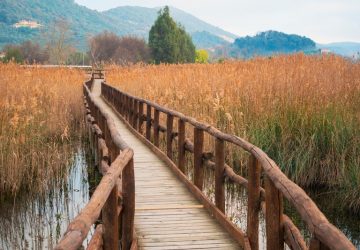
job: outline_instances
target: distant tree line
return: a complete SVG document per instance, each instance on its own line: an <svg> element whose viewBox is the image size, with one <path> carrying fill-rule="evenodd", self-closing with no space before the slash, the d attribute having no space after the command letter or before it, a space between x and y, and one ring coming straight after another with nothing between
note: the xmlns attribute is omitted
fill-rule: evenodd
<svg viewBox="0 0 360 250"><path fill-rule="evenodd" d="M236 53L242 57L246 58L258 55L271 55L275 53L292 53L302 51L307 51L316 49L316 45L315 42L308 38L297 35L287 34L281 32L269 30L271 31L261 32L252 37L248 36L236 39L234 43L233 47L235 55L230 55L237 58Z"/></svg>
<svg viewBox="0 0 360 250"><path fill-rule="evenodd" d="M128 36L124 37L120 37L113 33L106 31L90 39L89 43L90 47L90 51L89 52L91 59L94 63L106 63L127 64L131 64L141 62L149 62L151 57L150 50L144 39Z"/></svg>
<svg viewBox="0 0 360 250"><path fill-rule="evenodd" d="M93 63L97 65L105 63L111 63L123 65L134 64L139 62L150 63L204 63L208 61L208 53L204 50L196 51L195 47L190 36L181 25L177 24L172 18L168 6L160 11L157 19L149 32L149 44L144 39L131 36L125 36L121 37L111 32L106 31L94 36L89 39L89 51L86 53L79 52L69 43L71 36L68 22L62 20L57 22L54 26L50 28L46 36L47 43L43 47L36 43L27 41L19 45L11 45L5 46L2 61L7 62L12 60L18 63L39 64L70 64L77 65Z"/></svg>
<svg viewBox="0 0 360 250"><path fill-rule="evenodd" d="M158 17L151 29L149 33L149 43L147 44L145 40L134 37L120 37L113 33L109 32L104 32L90 39L90 55L92 60L97 63L108 62L119 64L124 64L141 62L150 63L192 63L196 61L196 52L195 47L191 39L190 35L186 33L185 29L179 25L171 18L169 8L165 7L164 9L159 11ZM200 53L203 59L197 61L204 62L204 52Z"/></svg>

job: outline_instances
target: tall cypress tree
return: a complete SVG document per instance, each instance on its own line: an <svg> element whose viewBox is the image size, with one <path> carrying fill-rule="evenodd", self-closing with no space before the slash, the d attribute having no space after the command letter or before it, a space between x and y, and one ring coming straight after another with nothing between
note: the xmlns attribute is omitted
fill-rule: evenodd
<svg viewBox="0 0 360 250"><path fill-rule="evenodd" d="M149 35L149 47L151 48L153 57L156 63L186 63L195 61L195 47L192 42L191 38L186 32L184 28L178 26L175 21L171 18L169 8L166 6L164 9L159 11L159 15L157 19L151 29Z"/></svg>

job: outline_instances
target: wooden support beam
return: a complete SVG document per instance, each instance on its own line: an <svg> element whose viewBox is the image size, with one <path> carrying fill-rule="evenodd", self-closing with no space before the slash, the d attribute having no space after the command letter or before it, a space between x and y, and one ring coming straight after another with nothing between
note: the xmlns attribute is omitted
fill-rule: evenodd
<svg viewBox="0 0 360 250"><path fill-rule="evenodd" d="M138 129L139 133L141 133L142 135L143 131L144 115L144 104L143 102L139 102L139 109L138 116L139 114L138 121Z"/></svg>
<svg viewBox="0 0 360 250"><path fill-rule="evenodd" d="M261 167L259 163L256 158L251 154L249 158L248 169L248 201L247 224L247 233L251 247L251 249L255 250L259 250L259 243L258 239L259 231L259 222L260 200L260 185Z"/></svg>
<svg viewBox="0 0 360 250"><path fill-rule="evenodd" d="M150 141L151 139L151 124L152 116L151 118L152 109L151 105L147 104L147 108L146 123L146 139Z"/></svg>
<svg viewBox="0 0 360 250"><path fill-rule="evenodd" d="M104 250L119 249L119 218L117 213L118 203L118 186L115 184L102 210L102 217L104 228ZM113 142L109 137L109 142L106 143L109 145L110 161L113 162L120 153L120 151ZM110 137L110 132L106 133ZM108 127L105 128L108 130Z"/></svg>
<svg viewBox="0 0 360 250"><path fill-rule="evenodd" d="M330 248L325 245L320 241L317 239L313 237L312 237L310 241L309 250L330 250Z"/></svg>
<svg viewBox="0 0 360 250"><path fill-rule="evenodd" d="M157 147L159 147L159 122L160 114L159 110L155 109L154 114L154 125L153 129L154 137L154 145Z"/></svg>
<svg viewBox="0 0 360 250"><path fill-rule="evenodd" d="M216 138L215 145L215 162L216 166L215 173L215 202L216 206L219 210L225 214L225 193L224 182L225 160L225 144L223 140Z"/></svg>
<svg viewBox="0 0 360 250"><path fill-rule="evenodd" d="M136 130L138 127L138 102L135 98L133 101L133 105L132 110L133 112L132 125Z"/></svg>
<svg viewBox="0 0 360 250"><path fill-rule="evenodd" d="M87 250L98 250L103 249L103 228L102 224L98 224L95 230L95 232L91 239L87 248Z"/></svg>
<svg viewBox="0 0 360 250"><path fill-rule="evenodd" d="M204 142L204 131L196 128L194 128L194 183L201 191L203 188L203 159L202 161Z"/></svg>
<svg viewBox="0 0 360 250"><path fill-rule="evenodd" d="M267 176L265 179L265 190L266 194L265 198L266 206L266 212L265 216L266 222L266 233L267 249L270 250L275 249L284 250L284 237L282 225L283 203L282 195L271 180Z"/></svg>
<svg viewBox="0 0 360 250"><path fill-rule="evenodd" d="M135 190L134 167L134 161L132 158L124 169L122 175L122 189L123 201L122 224L122 249L130 249L132 243L133 237L134 227L135 205Z"/></svg>
<svg viewBox="0 0 360 250"><path fill-rule="evenodd" d="M178 122L178 167L182 173L185 173L185 166L186 162L185 151L185 123L183 120L179 119Z"/></svg>
<svg viewBox="0 0 360 250"><path fill-rule="evenodd" d="M173 149L172 145L173 137L173 116L169 114L168 113L167 118L166 135L167 133L166 139L167 151L167 155L171 160L173 157Z"/></svg>

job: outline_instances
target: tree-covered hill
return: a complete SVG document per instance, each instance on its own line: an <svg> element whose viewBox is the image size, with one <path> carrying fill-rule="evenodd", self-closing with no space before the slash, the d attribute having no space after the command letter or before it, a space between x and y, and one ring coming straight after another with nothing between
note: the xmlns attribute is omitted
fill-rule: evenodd
<svg viewBox="0 0 360 250"><path fill-rule="evenodd" d="M69 22L72 35L72 41L75 46L79 48L86 49L88 38L105 30L113 32L119 35L133 35L143 37L147 39L149 31L157 16L158 8L130 7L131 6L120 7L102 12L95 11L79 5L72 0L0 0L0 48L8 43L19 43L29 39L36 40L42 42L44 41L46 33L51 25L57 20L64 19ZM201 40L202 44L213 47L218 45L225 41L223 38L230 39L236 39L235 35L209 24L185 12L172 7L170 11L175 20L183 25L190 34L205 31L219 39ZM23 20L37 22L41 27L32 29L27 27L16 28L14 25Z"/></svg>
<svg viewBox="0 0 360 250"><path fill-rule="evenodd" d="M232 46L232 53L238 55L238 56L247 58L259 55L260 56L276 54L281 53L293 53L302 51L304 52L316 50L316 45L314 41L309 38L297 35L291 34L286 34L281 32L275 31L271 31L261 32L254 36L249 36L237 38Z"/></svg>

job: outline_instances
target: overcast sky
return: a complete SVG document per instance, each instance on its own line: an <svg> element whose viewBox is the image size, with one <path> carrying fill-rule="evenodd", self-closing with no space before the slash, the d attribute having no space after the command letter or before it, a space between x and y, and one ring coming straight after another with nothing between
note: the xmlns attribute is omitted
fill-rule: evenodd
<svg viewBox="0 0 360 250"><path fill-rule="evenodd" d="M169 5L183 10L209 23L240 36L249 35L253 35L260 31L265 31L270 29L289 33L293 33L307 36L320 43L347 41L353 41L360 42L360 0L261 0L153 0L74 0L79 4L84 5L92 9L103 10L125 5L149 7L155 7Z"/></svg>

